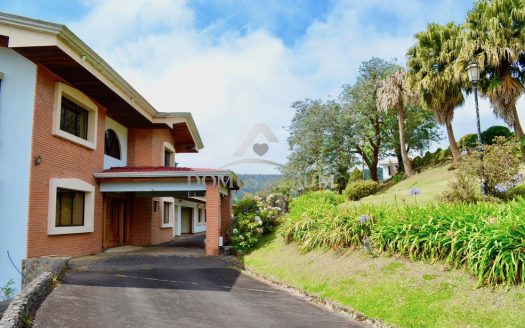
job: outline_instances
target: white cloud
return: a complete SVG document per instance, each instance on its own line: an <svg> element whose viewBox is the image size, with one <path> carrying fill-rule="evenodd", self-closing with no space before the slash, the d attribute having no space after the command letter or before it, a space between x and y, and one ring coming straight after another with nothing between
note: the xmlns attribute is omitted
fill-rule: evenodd
<svg viewBox="0 0 525 328"><path fill-rule="evenodd" d="M413 41L412 35L431 21L448 21L447 15L455 6L453 1L438 2L429 8L411 1L339 1L325 19L313 21L301 38L291 45L285 45L281 39L264 28L250 28L241 32L219 22L202 29L196 27L194 16L186 1L152 0L125 1L113 0L89 0L92 9L85 17L70 27L108 61L160 111L192 111L204 141L205 149L199 154L180 155L177 159L182 165L200 167L219 167L236 159L231 155L240 143L241 127L263 122L268 124L280 140L279 144L271 144L266 159L284 163L287 155L286 132L281 128L288 125L293 115L290 105L293 101L307 98L323 98L337 95L341 85L353 81L360 63L374 56L388 59L397 58L404 63L404 54ZM404 33L381 29L362 16L365 11L373 10L375 6L384 6L403 21ZM459 110L455 121L458 137L473 124L466 103L465 109ZM232 168L242 172L273 173L273 168L261 166ZM490 116L490 111L483 106L484 119ZM252 153L246 157L258 157Z"/></svg>

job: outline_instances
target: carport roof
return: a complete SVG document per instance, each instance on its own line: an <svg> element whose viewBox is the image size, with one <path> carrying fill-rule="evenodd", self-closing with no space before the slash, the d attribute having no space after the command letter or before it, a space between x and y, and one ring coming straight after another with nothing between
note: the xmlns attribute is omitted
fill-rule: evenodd
<svg viewBox="0 0 525 328"><path fill-rule="evenodd" d="M148 166L146 167L113 167L98 173L94 173L95 178L103 180L106 179L119 179L142 178L148 179L167 178L189 178L198 177L203 178L227 177L232 179L235 187L231 189L238 189L243 185L242 182L234 172L230 170L226 170L203 168L177 167L153 166Z"/></svg>

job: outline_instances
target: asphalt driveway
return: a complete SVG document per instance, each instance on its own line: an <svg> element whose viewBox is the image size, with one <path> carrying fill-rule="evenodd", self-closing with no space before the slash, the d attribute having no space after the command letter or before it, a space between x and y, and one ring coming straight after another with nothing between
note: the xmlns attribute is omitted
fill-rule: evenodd
<svg viewBox="0 0 525 328"><path fill-rule="evenodd" d="M233 268L225 258L201 256L199 252L183 245L169 244L159 247L148 248L130 253L103 254L71 260L69 270L64 279L47 298L36 313L34 327L226 327L362 327L362 323L350 321L339 314L326 311L301 299L257 281Z"/></svg>

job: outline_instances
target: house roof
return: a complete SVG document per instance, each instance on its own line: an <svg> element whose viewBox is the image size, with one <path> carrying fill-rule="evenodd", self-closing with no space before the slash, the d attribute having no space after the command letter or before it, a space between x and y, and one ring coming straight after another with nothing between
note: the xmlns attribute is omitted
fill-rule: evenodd
<svg viewBox="0 0 525 328"><path fill-rule="evenodd" d="M102 58L64 25L57 24L4 13L0 13L0 45L9 47L30 60L47 68L61 76L92 98L108 106L108 114L117 120L136 123L140 127L146 125L156 127L166 126L172 129L182 143L191 141L191 144L185 144L176 151L183 152L197 151L204 147L201 138L192 116L190 112L159 112Z"/></svg>
<svg viewBox="0 0 525 328"><path fill-rule="evenodd" d="M150 179L163 178L192 178L194 177L216 179L221 178L231 178L233 183L233 189L241 188L243 184L240 178L231 170L201 168L179 167L151 166L147 167L113 167L98 173L94 173L95 178L100 179L119 179L142 178Z"/></svg>

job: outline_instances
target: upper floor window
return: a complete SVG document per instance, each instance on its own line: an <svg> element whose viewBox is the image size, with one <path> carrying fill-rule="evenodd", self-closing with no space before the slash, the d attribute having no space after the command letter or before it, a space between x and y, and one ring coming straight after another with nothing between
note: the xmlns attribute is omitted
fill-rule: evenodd
<svg viewBox="0 0 525 328"><path fill-rule="evenodd" d="M80 91L65 84L57 82L55 88L55 101L53 131L54 135L92 149L96 149L96 140L98 120L98 107L92 100Z"/></svg>
<svg viewBox="0 0 525 328"><path fill-rule="evenodd" d="M171 167L176 166L175 163L175 150L173 146L169 143L168 142L164 142L163 147L163 165L166 167Z"/></svg>
<svg viewBox="0 0 525 328"><path fill-rule="evenodd" d="M88 112L88 111L83 108L79 105L75 103L64 97L62 97L61 104L61 110L60 129L85 140L87 140Z"/></svg>
<svg viewBox="0 0 525 328"><path fill-rule="evenodd" d="M121 159L121 149L119 140L117 135L114 130L110 129L108 129L105 133L105 155L107 155L116 159Z"/></svg>

